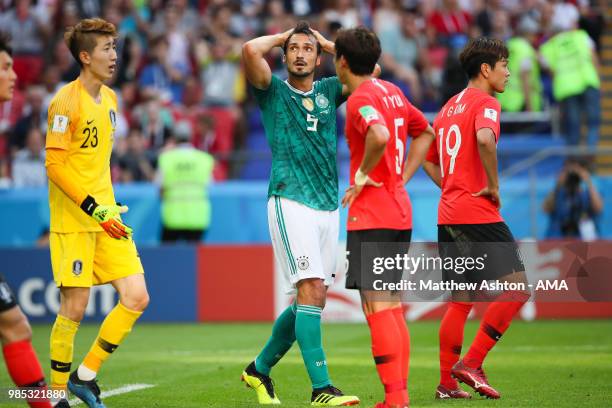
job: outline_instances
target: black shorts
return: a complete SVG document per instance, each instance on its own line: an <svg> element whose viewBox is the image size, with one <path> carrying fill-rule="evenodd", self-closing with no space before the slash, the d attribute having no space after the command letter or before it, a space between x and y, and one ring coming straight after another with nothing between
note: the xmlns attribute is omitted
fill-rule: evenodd
<svg viewBox="0 0 612 408"><path fill-rule="evenodd" d="M460 263L454 262L454 269L443 268L443 281L468 282L481 282L485 280L495 280L513 273L525 271L524 265L520 251L508 226L503 221L498 223L478 224L438 225L438 236L439 254L443 260L449 258L460 261ZM465 261L468 257L476 260L474 267L466 270ZM465 265L458 268L459 263Z"/></svg>
<svg viewBox="0 0 612 408"><path fill-rule="evenodd" d="M17 300L16 298L2 274L0 274L0 313L9 310L17 305Z"/></svg>
<svg viewBox="0 0 612 408"><path fill-rule="evenodd" d="M347 257L348 265L346 273L346 289L374 290L374 280L381 278L373 274L371 267L362 269L362 265L372 265L372 259L375 257L386 257L395 255L389 252L395 253L399 250L407 253L411 239L411 230L372 229L366 230L347 231ZM397 271L390 276L386 275L383 282L392 282L396 283L401 280L403 271ZM362 243L369 243L367 253L362 253ZM398 244L396 245L384 245L378 246L374 244Z"/></svg>

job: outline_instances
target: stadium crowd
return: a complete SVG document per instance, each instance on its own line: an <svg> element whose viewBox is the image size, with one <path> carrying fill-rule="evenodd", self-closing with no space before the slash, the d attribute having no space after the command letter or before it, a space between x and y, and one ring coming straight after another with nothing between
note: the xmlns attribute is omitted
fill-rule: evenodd
<svg viewBox="0 0 612 408"><path fill-rule="evenodd" d="M435 112L449 97L462 89L467 81L455 57L469 37L484 35L511 41L518 38L526 39L519 70L528 65L535 78L533 86L513 88L501 103L505 111L544 110L554 102L552 80L534 56L536 50L556 33L580 27L591 37L589 45L599 50L604 18L598 8L587 0L568 1L516 0L231 0L0 0L0 30L11 36L19 88L12 100L0 105L0 187L40 186L46 183L44 164L44 139L47 126L46 113L50 99L60 86L76 78L80 70L63 41L63 30L82 18L100 16L116 25L120 34L117 42L119 69L111 85L118 95L120 108L112 164L113 182L154 181L159 153L173 144L173 126L181 120L191 124L191 141L194 146L217 156L214 180L224 180L239 175L240 162L232 159L245 156L251 120L259 120L244 77L240 59L242 43L258 35L278 33L293 27L298 20L306 20L332 40L338 29L362 24L372 27L381 38L383 78L396 82L422 111ZM285 76L280 49L269 63L277 75ZM334 75L333 61L326 56L317 75Z"/></svg>

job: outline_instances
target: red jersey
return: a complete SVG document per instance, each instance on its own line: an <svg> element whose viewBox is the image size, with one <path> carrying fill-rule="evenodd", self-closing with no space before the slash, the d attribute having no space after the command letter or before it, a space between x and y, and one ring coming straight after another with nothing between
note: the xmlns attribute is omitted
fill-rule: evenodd
<svg viewBox="0 0 612 408"><path fill-rule="evenodd" d="M430 162L440 165L442 180L442 192L438 210L438 225L457 224L479 224L499 222L503 221L496 204L487 197L473 197L472 194L480 191L487 186L487 177L479 155L476 133L479 129L488 128L494 131L496 142L499 140L501 105L496 99L483 91L475 88L467 88L447 101L434 120L435 141L431 146L426 158Z"/></svg>
<svg viewBox="0 0 612 408"><path fill-rule="evenodd" d="M346 133L347 141L350 152L350 184L354 185L354 176L363 160L366 136L369 127L375 124L380 124L387 127L390 137L385 152L378 164L368 175L374 181L383 183L383 187L365 186L349 209L347 230L384 229L406 230L412 228L412 210L410 201L402 180L402 176L407 136L417 137L427 128L428 123L424 115L409 102L398 87L389 82L373 79L364 82L352 93L347 102Z"/></svg>

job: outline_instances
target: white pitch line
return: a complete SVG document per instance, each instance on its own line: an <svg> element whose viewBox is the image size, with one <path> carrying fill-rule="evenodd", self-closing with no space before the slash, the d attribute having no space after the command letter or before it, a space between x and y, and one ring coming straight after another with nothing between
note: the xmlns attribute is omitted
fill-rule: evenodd
<svg viewBox="0 0 612 408"><path fill-rule="evenodd" d="M128 385L118 388L102 392L100 396L102 398L104 398L122 394L154 387L156 385L148 384L128 384ZM72 406L82 404L84 403L78 398L74 398L69 401L69 404Z"/></svg>

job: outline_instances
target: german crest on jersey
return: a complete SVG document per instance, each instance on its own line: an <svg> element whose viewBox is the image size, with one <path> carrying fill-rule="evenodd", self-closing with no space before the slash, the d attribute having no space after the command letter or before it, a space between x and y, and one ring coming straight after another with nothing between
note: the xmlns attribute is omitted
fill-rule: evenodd
<svg viewBox="0 0 612 408"><path fill-rule="evenodd" d="M309 257L307 256L301 256L297 258L297 265L300 270L307 270L309 267Z"/></svg>
<svg viewBox="0 0 612 408"><path fill-rule="evenodd" d="M322 94L318 94L315 99L315 102L317 106L321 109L325 109L329 106L329 102L328 98L324 95Z"/></svg>
<svg viewBox="0 0 612 408"><path fill-rule="evenodd" d="M109 112L110 119L113 130L116 128L116 112L112 109L110 109Z"/></svg>

